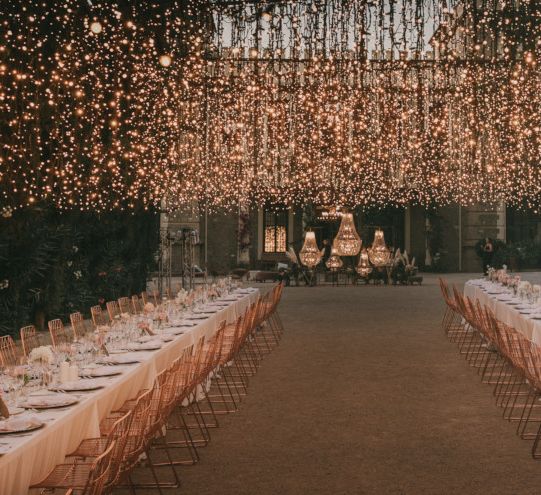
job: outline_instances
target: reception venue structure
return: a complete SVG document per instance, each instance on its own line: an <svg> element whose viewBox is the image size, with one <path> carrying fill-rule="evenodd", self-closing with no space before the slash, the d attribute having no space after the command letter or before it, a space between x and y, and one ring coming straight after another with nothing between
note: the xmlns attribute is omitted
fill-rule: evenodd
<svg viewBox="0 0 541 495"><path fill-rule="evenodd" d="M152 0L0 0L0 495L53 494L168 494L535 494L541 485L541 3L536 0Z"/></svg>

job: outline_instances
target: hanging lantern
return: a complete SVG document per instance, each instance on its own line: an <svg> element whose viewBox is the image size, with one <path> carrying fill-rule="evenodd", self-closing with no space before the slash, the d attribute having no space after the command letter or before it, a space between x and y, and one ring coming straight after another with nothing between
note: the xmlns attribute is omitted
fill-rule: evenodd
<svg viewBox="0 0 541 495"><path fill-rule="evenodd" d="M325 263L327 268L332 271L335 271L339 269L343 266L343 262L339 255L338 256L338 251L334 244L333 245L331 249L331 255L329 258Z"/></svg>
<svg viewBox="0 0 541 495"><path fill-rule="evenodd" d="M304 244L299 254L300 259L301 263L309 268L313 268L320 262L321 258L321 253L318 248L314 231L308 231L305 235L305 239Z"/></svg>
<svg viewBox="0 0 541 495"><path fill-rule="evenodd" d="M359 252L362 245L362 241L357 233L353 219L353 214L349 213L344 213L342 216L341 224L337 235L334 242L336 246L338 256L356 256Z"/></svg>
<svg viewBox="0 0 541 495"><path fill-rule="evenodd" d="M370 266L369 257L367 252L366 249L363 249L360 254L359 261L356 267L356 270L359 275L363 277L367 277L372 271L372 267Z"/></svg>
<svg viewBox="0 0 541 495"><path fill-rule="evenodd" d="M368 253L369 259L372 264L377 267L382 267L388 265L390 261L390 252L386 246L385 243L383 230L377 229L375 232L374 240L371 248L368 249Z"/></svg>

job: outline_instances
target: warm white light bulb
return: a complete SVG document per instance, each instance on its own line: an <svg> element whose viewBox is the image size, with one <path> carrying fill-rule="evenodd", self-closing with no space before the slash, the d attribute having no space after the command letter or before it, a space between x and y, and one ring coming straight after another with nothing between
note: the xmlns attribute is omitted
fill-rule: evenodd
<svg viewBox="0 0 541 495"><path fill-rule="evenodd" d="M169 55L165 54L160 56L159 61L160 65L161 65L164 67L168 67L171 65L172 61L171 57Z"/></svg>
<svg viewBox="0 0 541 495"><path fill-rule="evenodd" d="M96 21L95 21L91 23L90 30L91 28L92 33L96 34L100 34L102 32L103 28L100 22Z"/></svg>

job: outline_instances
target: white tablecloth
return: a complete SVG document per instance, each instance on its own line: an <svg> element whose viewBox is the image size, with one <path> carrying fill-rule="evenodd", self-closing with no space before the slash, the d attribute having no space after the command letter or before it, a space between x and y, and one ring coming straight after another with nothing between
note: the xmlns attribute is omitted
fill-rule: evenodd
<svg viewBox="0 0 541 495"><path fill-rule="evenodd" d="M202 335L209 339L215 332L221 321L234 322L258 297L260 291L254 291L211 316L174 340L165 344L160 350L153 352L140 352L141 363L132 366L124 374L107 379L107 386L92 393L81 394L80 403L68 409L48 410L37 415L41 419L47 422L45 427L29 436L18 437L0 436L0 448L3 441L14 445L0 459L0 495L26 495L30 485L43 479L55 465L62 462L65 456L74 450L83 439L99 436L99 422L113 410L119 407L127 400L134 397L142 389L151 387L157 374L170 365L181 354L182 350L197 342Z"/></svg>
<svg viewBox="0 0 541 495"><path fill-rule="evenodd" d="M498 285L484 280L471 280L465 283L464 291L464 295L475 301L479 299L479 302L492 310L496 318L504 323L513 327L535 343L541 346L541 320L533 319L526 315L520 314L516 306L510 305L503 301L497 299L498 295L488 293L497 291Z"/></svg>

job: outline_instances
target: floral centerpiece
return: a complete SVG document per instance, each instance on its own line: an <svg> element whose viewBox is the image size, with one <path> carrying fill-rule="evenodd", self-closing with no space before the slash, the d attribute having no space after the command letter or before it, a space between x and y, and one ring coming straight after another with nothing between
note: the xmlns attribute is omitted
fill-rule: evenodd
<svg viewBox="0 0 541 495"><path fill-rule="evenodd" d="M54 361L54 355L50 346L41 346L33 349L30 353L28 357L28 362L35 364L44 364L51 365Z"/></svg>
<svg viewBox="0 0 541 495"><path fill-rule="evenodd" d="M155 308L154 304L147 302L144 306L143 311L145 312L143 313L149 314L153 312L154 312Z"/></svg>
<svg viewBox="0 0 541 495"><path fill-rule="evenodd" d="M188 295L188 293L185 289L181 289L177 294L175 300L177 304L181 306L185 306Z"/></svg>
<svg viewBox="0 0 541 495"><path fill-rule="evenodd" d="M520 298L524 298L529 296L532 292L532 286L530 282L526 281L522 281L518 283L517 294Z"/></svg>

